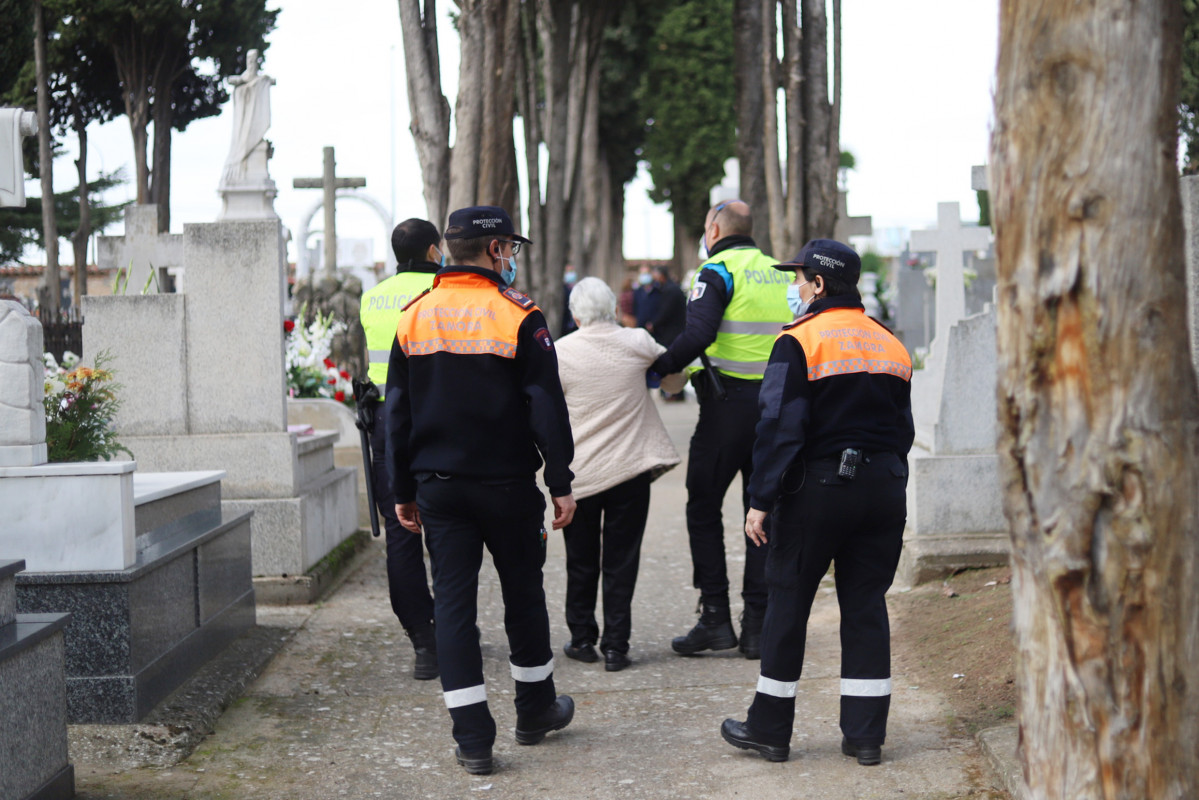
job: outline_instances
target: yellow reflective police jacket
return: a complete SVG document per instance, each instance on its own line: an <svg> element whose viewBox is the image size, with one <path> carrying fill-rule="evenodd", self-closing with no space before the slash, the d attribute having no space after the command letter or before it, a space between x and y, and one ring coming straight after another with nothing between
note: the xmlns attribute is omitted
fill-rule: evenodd
<svg viewBox="0 0 1199 800"><path fill-rule="evenodd" d="M414 299L433 285L434 272L404 271L389 278L363 294L360 307L360 320L365 332L368 355L368 377L378 387L381 398L384 393L387 376L388 361L402 311Z"/></svg>
<svg viewBox="0 0 1199 800"><path fill-rule="evenodd" d="M786 300L786 288L791 279L790 273L775 269L776 260L764 254L756 248L731 248L719 253L717 258L700 266L695 278L705 267L726 272L726 282L731 279L732 297L726 308L715 340L705 351L713 367L723 374L742 379L762 380L775 339L784 325L794 319Z"/></svg>

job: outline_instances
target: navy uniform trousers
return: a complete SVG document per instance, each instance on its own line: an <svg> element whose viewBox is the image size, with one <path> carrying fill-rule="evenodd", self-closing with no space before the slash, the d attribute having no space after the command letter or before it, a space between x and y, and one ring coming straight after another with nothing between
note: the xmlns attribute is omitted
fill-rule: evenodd
<svg viewBox="0 0 1199 800"><path fill-rule="evenodd" d="M895 454L868 455L853 481L838 477L839 460L808 461L800 489L782 496L773 512L766 568L769 596L762 635L760 679L747 719L747 727L766 744L788 745L792 734L796 690L803 662L807 622L816 591L832 562L841 619L840 635L842 652L840 722L844 737L857 746L883 745L891 696L889 623L885 600L898 564L906 515L906 464Z"/></svg>
<svg viewBox="0 0 1199 800"><path fill-rule="evenodd" d="M490 553L501 585L518 719L543 713L556 699L551 645L542 571L546 555L543 522L545 501L532 476L527 479L500 481L419 475L416 499L433 565L437 648L444 699L453 723L452 735L463 751L476 752L493 746L497 728L488 708L477 622L478 580L485 546Z"/></svg>
<svg viewBox="0 0 1199 800"><path fill-rule="evenodd" d="M372 466L374 498L384 524L387 556L386 565L391 606L405 631L412 633L428 629L433 624L433 600L429 590L424 558L423 539L402 527L395 512L395 498L390 488L389 473L385 456L386 439L385 418L380 401L371 435Z"/></svg>
<svg viewBox="0 0 1199 800"><path fill-rule="evenodd" d="M686 481L688 493L686 516L693 566L693 584L704 598L727 596L729 592L722 513L725 494L739 472L742 477L742 497L744 512L749 508L748 484L752 473L752 458L756 426L759 418L758 397L761 382L721 377L727 396L725 401L715 397L707 376L700 374L694 380L699 398L699 417L690 444ZM767 588L764 575L766 554L745 536L746 554L741 595L746 606L762 611L767 602Z"/></svg>

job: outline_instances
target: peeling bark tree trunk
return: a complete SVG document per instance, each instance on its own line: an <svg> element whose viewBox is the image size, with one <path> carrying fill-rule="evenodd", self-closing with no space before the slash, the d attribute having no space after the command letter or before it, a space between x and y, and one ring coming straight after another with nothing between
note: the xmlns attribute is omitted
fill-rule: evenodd
<svg viewBox="0 0 1199 800"><path fill-rule="evenodd" d="M760 39L773 45L760 48L760 103L763 119L760 130L764 160L764 174L767 205L756 210L759 219L764 215L767 219L756 225L757 243L764 252L782 257L788 246L785 212L785 197L779 153L778 104L779 67L775 44L778 36L775 0L769 0L760 17Z"/></svg>
<svg viewBox="0 0 1199 800"><path fill-rule="evenodd" d="M77 168L79 208L80 218L78 227L72 237L74 260L73 305L76 314L82 314L81 297L87 294L87 248L92 229L88 182L86 173L88 152L88 136L86 126L80 113L76 112L74 116L79 151L79 155L75 162Z"/></svg>
<svg viewBox="0 0 1199 800"><path fill-rule="evenodd" d="M1014 621L1019 647L1020 730L1026 780L1035 798L1193 798L1199 795L1199 545L1197 503L1199 399L1187 341L1186 288L1176 157L1176 118L1181 22L1178 4L1167 0L1097 0L1083 4L1061 0L1004 0L1001 6L996 125L992 146L992 207L998 240L1000 456L1004 475L1005 509L1012 531Z"/></svg>
<svg viewBox="0 0 1199 800"><path fill-rule="evenodd" d="M800 245L806 241L804 176L805 172L805 146L804 141L805 119L804 101L805 79L801 54L803 32L800 28L797 0L782 0L783 47L783 84L786 114L786 180L787 194L785 207L784 240L778 244L780 259L788 258L797 253Z"/></svg>
<svg viewBox="0 0 1199 800"><path fill-rule="evenodd" d="M441 231L444 227L448 212L449 167L450 162L449 139L450 108L441 87L436 25L436 0L425 0L423 13L419 0L398 0L405 60L407 90L411 119L409 128L416 147L422 175L423 190L428 217Z"/></svg>

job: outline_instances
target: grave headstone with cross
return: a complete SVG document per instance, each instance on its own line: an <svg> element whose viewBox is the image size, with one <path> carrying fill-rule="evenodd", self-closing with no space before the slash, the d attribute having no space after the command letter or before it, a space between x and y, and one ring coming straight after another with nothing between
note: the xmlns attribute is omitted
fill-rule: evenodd
<svg viewBox="0 0 1199 800"><path fill-rule="evenodd" d="M365 178L338 178L336 174L334 148L326 146L323 150L323 173L321 178L297 178L293 180L293 187L298 189L309 188L320 188L323 192L324 230L324 277L329 277L335 274L337 265L337 247L335 207L337 188L359 188L367 186ZM301 241L300 246L306 245Z"/></svg>
<svg viewBox="0 0 1199 800"><path fill-rule="evenodd" d="M838 190L837 214L834 232L834 239L848 243L851 236L869 236L873 235L872 216L866 216L850 217L847 206L847 192Z"/></svg>
<svg viewBox="0 0 1199 800"><path fill-rule="evenodd" d="M913 232L912 250L936 253L936 334L924 369L917 370L912 380L912 407L917 439L909 456L908 519L899 576L910 585L964 567L1006 563L1008 546L996 449L997 422L996 393L997 354L995 309L989 303L981 313L965 317L965 298L963 252L984 249L990 242L987 228L963 228L957 203L941 203L937 231Z"/></svg>
<svg viewBox="0 0 1199 800"><path fill-rule="evenodd" d="M183 235L158 233L158 206L153 204L128 206L125 210L125 231L123 236L99 236L97 242L97 264L103 269L128 270L127 278L123 279L126 294L157 293L166 292L172 280L168 270L181 267L183 263Z"/></svg>

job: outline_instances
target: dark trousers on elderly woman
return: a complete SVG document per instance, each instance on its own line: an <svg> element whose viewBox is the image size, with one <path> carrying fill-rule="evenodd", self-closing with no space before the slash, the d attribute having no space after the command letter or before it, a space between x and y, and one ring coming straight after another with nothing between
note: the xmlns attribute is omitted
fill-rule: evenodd
<svg viewBox="0 0 1199 800"><path fill-rule="evenodd" d="M597 494L577 501L577 507L572 523L564 529L567 573L566 616L573 644L598 643L602 652L628 653L631 628L631 606L639 565L641 544L647 519L650 496L650 473L646 472ZM596 598L601 574L602 582L604 627L601 638L595 615Z"/></svg>

